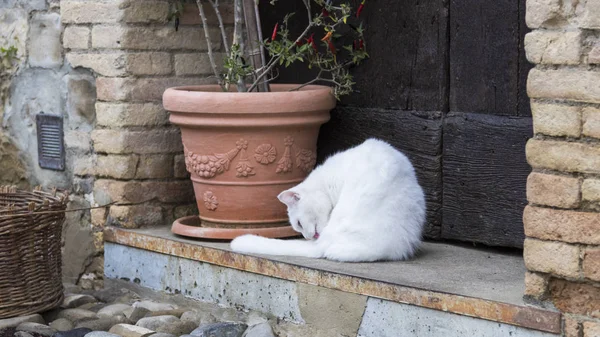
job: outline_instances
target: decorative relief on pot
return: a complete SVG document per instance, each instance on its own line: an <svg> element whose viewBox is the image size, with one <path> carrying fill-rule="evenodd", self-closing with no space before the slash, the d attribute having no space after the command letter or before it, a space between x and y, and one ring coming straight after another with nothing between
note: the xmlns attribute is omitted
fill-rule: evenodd
<svg viewBox="0 0 600 337"><path fill-rule="evenodd" d="M195 174L206 179L215 177L217 175L229 170L229 166L232 160L237 156L240 151L245 151L249 143L243 139L236 142L236 147L225 153L206 155L202 155L196 154L191 151L184 145L185 162L187 171Z"/></svg>
<svg viewBox="0 0 600 337"><path fill-rule="evenodd" d="M241 150L240 159L236 167L236 176L240 178L246 178L255 175L254 168L255 167L251 166L246 154L246 150L248 146L248 142L242 139L235 144L241 146Z"/></svg>
<svg viewBox="0 0 600 337"><path fill-rule="evenodd" d="M296 155L296 166L303 171L307 173L311 172L316 164L316 155L313 151L305 149L301 149Z"/></svg>
<svg viewBox="0 0 600 337"><path fill-rule="evenodd" d="M293 166L291 156L291 148L294 142L294 140L291 136L287 136L284 140L285 149L282 157L278 162L276 170L276 173L285 173L292 172L293 168Z"/></svg>
<svg viewBox="0 0 600 337"><path fill-rule="evenodd" d="M267 165L272 163L276 160L277 154L276 148L273 145L269 144L260 144L255 150L255 152L254 157L257 162L264 165Z"/></svg>
<svg viewBox="0 0 600 337"><path fill-rule="evenodd" d="M225 153L214 153L211 155L202 155L191 152L184 144L186 170L202 178L209 179L228 171L232 160L239 156L239 160L235 167L237 178L245 178L256 175L255 169L247 155L248 141L241 139L236 142L236 147ZM293 171L294 165L294 161L292 153L292 148L295 153L295 166L304 172L308 173L312 171L316 163L316 155L313 151L306 149L297 149L294 145L294 140L291 136L287 136L284 140L285 149L283 155L277 162L276 173L286 174ZM277 157L277 152L276 147L271 144L265 143L256 147L254 151L254 157L255 161L262 165L268 165L276 161Z"/></svg>
<svg viewBox="0 0 600 337"><path fill-rule="evenodd" d="M219 205L217 197L216 197L212 191L206 191L203 195L204 204L207 209L211 211L215 211Z"/></svg>

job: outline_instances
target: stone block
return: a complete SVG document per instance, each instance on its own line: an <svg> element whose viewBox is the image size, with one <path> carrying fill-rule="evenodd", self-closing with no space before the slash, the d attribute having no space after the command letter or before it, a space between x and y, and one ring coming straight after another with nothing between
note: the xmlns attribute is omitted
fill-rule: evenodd
<svg viewBox="0 0 600 337"><path fill-rule="evenodd" d="M16 6L12 6L5 0L0 4L4 4L4 6L0 5L0 30L2 33L0 36L1 43L4 48L11 46L16 47L16 59L11 68L3 69L3 74L7 74L9 75L16 72L19 68L23 68L27 60L27 50L28 34L30 29L29 22L29 12ZM0 120L3 120L3 109L0 109ZM24 0L20 0L24 2L33 2L35 1Z"/></svg>
<svg viewBox="0 0 600 337"><path fill-rule="evenodd" d="M543 103L533 101L531 105L534 129L534 134L542 134L550 136L579 137L581 132L581 126L580 107L561 104Z"/></svg>
<svg viewBox="0 0 600 337"><path fill-rule="evenodd" d="M587 322L583 322L583 337L596 337L600 336L600 322L586 321Z"/></svg>
<svg viewBox="0 0 600 337"><path fill-rule="evenodd" d="M297 292L300 309L303 318L305 322L320 331L328 331L332 335L337 334L351 336L356 336L367 304L367 296L359 295L311 285L299 283ZM331 316L322 314L331 307L335 307L338 314Z"/></svg>
<svg viewBox="0 0 600 337"><path fill-rule="evenodd" d="M92 132L92 137L94 148L98 153L121 154L132 153L143 154L176 153L183 151L179 129L158 129L143 131L113 130L103 129L105 130L96 130Z"/></svg>
<svg viewBox="0 0 600 337"><path fill-rule="evenodd" d="M96 253L102 253L104 250L104 241L103 232L94 232L93 235L93 242L94 248Z"/></svg>
<svg viewBox="0 0 600 337"><path fill-rule="evenodd" d="M109 202L134 203L152 200L156 200L166 203L179 203L184 202L188 203L194 200L194 194L191 182L187 180L167 181L121 181L100 179L96 181L94 188L94 197L97 203L101 205L111 203Z"/></svg>
<svg viewBox="0 0 600 337"><path fill-rule="evenodd" d="M45 0L4 0L0 3L0 7L15 9L23 9L29 12L35 10L39 11L47 9L47 5ZM51 1L53 0L49 0L49 2Z"/></svg>
<svg viewBox="0 0 600 337"><path fill-rule="evenodd" d="M176 154L174 158L174 176L177 178L185 178L189 177L189 173L186 168L185 160L185 156L182 154Z"/></svg>
<svg viewBox="0 0 600 337"><path fill-rule="evenodd" d="M90 210L91 214L91 223L94 229L96 230L100 230L105 226L107 215L107 208L96 208Z"/></svg>
<svg viewBox="0 0 600 337"><path fill-rule="evenodd" d="M68 130L70 131L65 131L64 136L64 140L67 150L82 154L86 154L90 153L92 148L91 141L91 137L89 132L85 131Z"/></svg>
<svg viewBox="0 0 600 337"><path fill-rule="evenodd" d="M553 303L560 312L587 316L596 318L600 318L600 287L590 284L580 283L562 279L552 278L549 283L550 297ZM585 331L585 322L584 329Z"/></svg>
<svg viewBox="0 0 600 337"><path fill-rule="evenodd" d="M94 188L94 200L100 205L104 205L112 202L123 203L135 203L145 201L153 197L144 195L141 182L137 181L120 181L100 179L96 181Z"/></svg>
<svg viewBox="0 0 600 337"><path fill-rule="evenodd" d="M535 68L529 72L527 87L527 92L530 98L537 98L560 99L594 103L600 103L600 86L596 84L600 83L600 72L583 69L567 68L542 70Z"/></svg>
<svg viewBox="0 0 600 337"><path fill-rule="evenodd" d="M68 123L70 128L80 131L91 131L96 115L95 109L96 93L96 89L94 77L89 73L81 71L71 73L65 77L67 88L67 111L69 118Z"/></svg>
<svg viewBox="0 0 600 337"><path fill-rule="evenodd" d="M99 1L66 1L62 0L60 8L61 10L60 15L63 23L83 24L90 23L114 23L120 21L123 14L122 10L120 8L122 1L101 2Z"/></svg>
<svg viewBox="0 0 600 337"><path fill-rule="evenodd" d="M529 28L537 28L545 26L550 23L550 24L560 18L561 10L561 0L526 0L526 13L525 17L526 23Z"/></svg>
<svg viewBox="0 0 600 337"><path fill-rule="evenodd" d="M126 67L126 60L127 56L123 53L77 53L71 52L66 55L67 60L71 65L73 67L82 67L90 69L102 76L122 76L127 74Z"/></svg>
<svg viewBox="0 0 600 337"><path fill-rule="evenodd" d="M535 168L549 169L566 172L595 173L600 173L600 146L587 143L582 143L547 140L531 139L527 142L526 149L526 154L528 163Z"/></svg>
<svg viewBox="0 0 600 337"><path fill-rule="evenodd" d="M147 102L152 101L157 102L161 102L164 91L169 87L191 85L210 84L214 84L214 79L203 77L194 78L186 77L185 78L173 77L139 78L140 79L126 78L115 78L99 77L96 82L98 99L102 101L119 101L142 102Z"/></svg>
<svg viewBox="0 0 600 337"><path fill-rule="evenodd" d="M64 237L63 260L63 280L71 283L75 283L83 271L90 258L95 254L92 235L89 226L82 226L79 224L70 224L63 231L65 238ZM72 320L68 317L64 317L66 318Z"/></svg>
<svg viewBox="0 0 600 337"><path fill-rule="evenodd" d="M578 246L557 242L543 241L531 239L526 239L524 243L524 259L527 270L547 273L560 276L576 278L579 274L579 257L580 251Z"/></svg>
<svg viewBox="0 0 600 337"><path fill-rule="evenodd" d="M169 5L169 1L149 1L127 0L123 0L122 3L121 8L123 12L122 21L128 23L165 23L167 20L170 12Z"/></svg>
<svg viewBox="0 0 600 337"><path fill-rule="evenodd" d="M525 295L537 299L542 299L546 296L548 283L548 277L545 275L527 271L525 277Z"/></svg>
<svg viewBox="0 0 600 337"><path fill-rule="evenodd" d="M553 337L557 335L532 330L503 323L480 319L463 315L458 315L440 310L435 310L418 306L388 301L370 297L357 335L361 337L381 337L385 336L420 337L501 337L517 336L522 337ZM310 334L307 336L318 336L318 334ZM323 336L334 336L334 334L326 334Z"/></svg>
<svg viewBox="0 0 600 337"><path fill-rule="evenodd" d="M162 50L169 49L203 51L207 51L207 46L203 30L195 27L180 27L177 32L173 27L169 26L156 27L152 26L123 26L119 27L109 26L94 26L92 30L92 48L99 48L153 50ZM221 32L217 29L211 29L209 34L213 37L212 41L214 50L219 49L221 44L219 37Z"/></svg>
<svg viewBox="0 0 600 337"><path fill-rule="evenodd" d="M120 127L141 126L158 126L168 124L168 115L161 105L156 103L116 103L96 102L97 119L96 120L99 126L104 126L116 128Z"/></svg>
<svg viewBox="0 0 600 337"><path fill-rule="evenodd" d="M61 34L62 30L59 13L35 13L31 19L28 44L29 62L30 66L34 67L51 68L56 68L61 66L63 62L62 57L62 51Z"/></svg>
<svg viewBox="0 0 600 337"><path fill-rule="evenodd" d="M193 215L197 215L199 214L198 209L196 204L194 202L194 204L179 206L175 207L173 211L174 213L174 218L177 219L187 216Z"/></svg>
<svg viewBox="0 0 600 337"><path fill-rule="evenodd" d="M100 177L105 177L121 179L133 179L136 175L136 169L140 158L136 155L111 155L103 156L101 155L97 157L96 175Z"/></svg>
<svg viewBox="0 0 600 337"><path fill-rule="evenodd" d="M580 337L581 335L582 328L580 322L576 319L570 316L568 316L564 318L564 337Z"/></svg>
<svg viewBox="0 0 600 337"><path fill-rule="evenodd" d="M188 203L195 200L192 182L186 179L187 180L163 181L144 181L142 184L145 195L156 199L164 203Z"/></svg>
<svg viewBox="0 0 600 337"><path fill-rule="evenodd" d="M574 177L553 175L533 172L529 176L527 182L527 198L529 202L534 204L550 206L562 208L577 208L580 202L580 180Z"/></svg>
<svg viewBox="0 0 600 337"><path fill-rule="evenodd" d="M596 203L600 204L600 179L595 179L589 178L591 179L585 179L582 185L582 198L585 202L592 203Z"/></svg>
<svg viewBox="0 0 600 337"><path fill-rule="evenodd" d="M600 139L600 109L593 107L583 107L582 112L582 120L583 124L582 129L582 133L584 136L596 138Z"/></svg>
<svg viewBox="0 0 600 337"><path fill-rule="evenodd" d="M600 281L600 248L587 248L584 253L582 266L584 275L585 277L594 281Z"/></svg>
<svg viewBox="0 0 600 337"><path fill-rule="evenodd" d="M600 29L600 2L596 0L586 0L582 1L579 1L575 12L576 16L576 20L579 27L587 29Z"/></svg>
<svg viewBox="0 0 600 337"><path fill-rule="evenodd" d="M554 240L572 243L600 244L600 213L553 209L530 206L525 207L523 219L525 232L526 236L536 238L543 240Z"/></svg>
<svg viewBox="0 0 600 337"><path fill-rule="evenodd" d="M63 35L63 47L67 49L87 49L90 39L90 28L83 26L69 26L65 28Z"/></svg>
<svg viewBox="0 0 600 337"><path fill-rule="evenodd" d="M98 49L114 49L127 48L121 46L121 38L126 34L127 30L126 26L115 25L93 25L91 33L91 47Z"/></svg>
<svg viewBox="0 0 600 337"><path fill-rule="evenodd" d="M73 193L82 194L89 194L93 192L93 184L95 180L93 177L75 177L72 179Z"/></svg>
<svg viewBox="0 0 600 337"><path fill-rule="evenodd" d="M73 174L80 176L92 176L96 174L96 156L86 156L80 157L75 159L73 163Z"/></svg>
<svg viewBox="0 0 600 337"><path fill-rule="evenodd" d="M588 63L593 64L600 64L600 43L597 43L590 51L588 54Z"/></svg>
<svg viewBox="0 0 600 337"><path fill-rule="evenodd" d="M188 75L206 75L213 74L213 72L208 55L207 54L193 53L188 54L176 54L174 57L174 62L175 72L177 76ZM219 53L215 53L214 55L216 66L217 64L218 69L222 69L224 61L225 54Z"/></svg>
<svg viewBox="0 0 600 337"><path fill-rule="evenodd" d="M129 74L136 75L167 75L172 73L171 58L171 54L162 52L152 52L150 53L131 53L127 55L126 69Z"/></svg>
<svg viewBox="0 0 600 337"><path fill-rule="evenodd" d="M580 63L582 43L582 35L580 31L556 31L536 30L525 35L525 49L527 58L531 63L538 64L557 64L574 65Z"/></svg>
<svg viewBox="0 0 600 337"><path fill-rule="evenodd" d="M173 177L173 155L144 155L140 157L139 163L135 177L137 179L148 179L152 178L156 179Z"/></svg>

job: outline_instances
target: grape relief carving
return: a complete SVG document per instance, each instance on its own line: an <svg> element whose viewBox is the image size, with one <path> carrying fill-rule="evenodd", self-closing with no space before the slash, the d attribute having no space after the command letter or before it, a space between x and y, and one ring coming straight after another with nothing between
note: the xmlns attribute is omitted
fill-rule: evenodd
<svg viewBox="0 0 600 337"><path fill-rule="evenodd" d="M235 169L241 168L237 171L243 176L244 171L246 177L254 174L253 167L249 165L245 162L249 162L246 157L245 152L248 146L248 142L243 139L241 139L236 142L236 147L225 153L215 153L211 155L203 155L195 154L184 146L184 152L186 168L188 172L193 173L204 178L212 178L228 170L232 160L242 151L240 162ZM244 161L245 161L244 164L240 164Z"/></svg>
<svg viewBox="0 0 600 337"><path fill-rule="evenodd" d="M247 155L248 141L241 139L236 142L236 146L230 150L224 153L214 153L210 155L202 155L194 153L184 146L184 150L186 169L202 178L209 179L228 171L232 161L239 156L239 160L235 166L235 173L237 178L246 178L256 175L255 169ZM295 147L293 137L288 136L284 138L284 152L281 158L277 162L276 173L282 174L293 172L294 166L304 172L307 173L311 172L316 164L316 153L311 150ZM259 164L267 166L275 162L278 154L275 146L271 144L265 143L257 146L254 151L253 158ZM209 208L206 198L212 198L205 195L205 207ZM218 204L215 197L215 210Z"/></svg>

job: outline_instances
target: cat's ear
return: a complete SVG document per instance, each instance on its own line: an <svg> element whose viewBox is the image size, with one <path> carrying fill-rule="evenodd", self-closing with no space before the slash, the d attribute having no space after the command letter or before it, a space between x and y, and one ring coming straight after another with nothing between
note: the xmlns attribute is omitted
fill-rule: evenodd
<svg viewBox="0 0 600 337"><path fill-rule="evenodd" d="M297 193L290 190L287 190L282 192L278 195L278 199L283 203L290 207L296 204L300 199L300 195Z"/></svg>

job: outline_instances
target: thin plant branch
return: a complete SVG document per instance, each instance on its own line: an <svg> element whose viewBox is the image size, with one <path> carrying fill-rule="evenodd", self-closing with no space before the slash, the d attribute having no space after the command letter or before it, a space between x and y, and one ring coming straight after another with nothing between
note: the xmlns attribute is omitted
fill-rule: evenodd
<svg viewBox="0 0 600 337"><path fill-rule="evenodd" d="M244 50L243 31L242 33L243 25L242 17L243 15L242 0L234 0L234 30L233 45L239 45L240 55L244 55ZM246 84L243 76L239 76L237 80L237 88L238 92L243 92L247 91Z"/></svg>
<svg viewBox="0 0 600 337"><path fill-rule="evenodd" d="M258 32L259 30L255 9L256 5L255 0L242 0L243 6L246 30L248 41L248 54L251 65L255 69L259 68L264 65L262 61L261 52L262 47ZM257 87L258 91L263 92L268 92L268 87L264 81L261 81Z"/></svg>
<svg viewBox="0 0 600 337"><path fill-rule="evenodd" d="M204 31L205 37L207 44L209 60L214 73L217 78L218 83L222 90L225 90L225 86L223 84L216 65L214 58L212 47L212 42L210 36L209 29L206 17L201 0L196 0L197 5L202 22Z"/></svg>
<svg viewBox="0 0 600 337"><path fill-rule="evenodd" d="M225 48L225 52L229 55L229 46L227 37L227 33L224 26L222 16L220 12L219 7L218 0L209 0L214 10L219 23L219 28L222 36L222 40Z"/></svg>
<svg viewBox="0 0 600 337"><path fill-rule="evenodd" d="M262 27L260 17L259 9L258 5L259 1L257 0L255 2L254 8L256 20L257 30L258 44L259 42L261 57L261 66L264 67L267 63L265 54L265 50L262 44L263 42L263 38ZM267 91L270 91L268 84L267 85Z"/></svg>
<svg viewBox="0 0 600 337"><path fill-rule="evenodd" d="M312 80L305 83L289 90L290 91L297 91L304 87L312 84L317 82L321 80L321 75L323 72L323 70L320 70L317 76L313 79Z"/></svg>

